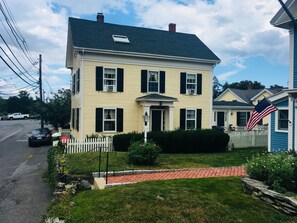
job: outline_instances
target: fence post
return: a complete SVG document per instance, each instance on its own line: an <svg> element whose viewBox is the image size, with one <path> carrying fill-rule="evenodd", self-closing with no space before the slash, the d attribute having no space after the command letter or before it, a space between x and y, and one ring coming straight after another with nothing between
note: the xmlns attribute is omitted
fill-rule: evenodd
<svg viewBox="0 0 297 223"><path fill-rule="evenodd" d="M108 184L108 166L109 156L109 152L107 152L107 156L106 165L106 184Z"/></svg>

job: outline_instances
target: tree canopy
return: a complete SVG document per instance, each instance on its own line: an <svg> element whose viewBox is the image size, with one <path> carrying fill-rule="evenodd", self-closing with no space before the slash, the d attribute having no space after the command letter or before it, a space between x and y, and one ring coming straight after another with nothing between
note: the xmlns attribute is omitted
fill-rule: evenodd
<svg viewBox="0 0 297 223"><path fill-rule="evenodd" d="M236 82L229 84L227 81L223 86L223 91L227 89L228 88L232 88L244 90L250 89L248 88L251 87L251 89L263 89L266 87L259 82L257 81L242 80L244 81Z"/></svg>

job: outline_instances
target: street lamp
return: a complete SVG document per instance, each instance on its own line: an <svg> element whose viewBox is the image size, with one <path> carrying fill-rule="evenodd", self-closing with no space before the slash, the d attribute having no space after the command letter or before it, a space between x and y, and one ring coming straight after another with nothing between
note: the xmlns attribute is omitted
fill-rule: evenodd
<svg viewBox="0 0 297 223"><path fill-rule="evenodd" d="M144 143L148 142L147 141L147 124L149 120L149 116L147 112L146 111L143 117L144 123Z"/></svg>

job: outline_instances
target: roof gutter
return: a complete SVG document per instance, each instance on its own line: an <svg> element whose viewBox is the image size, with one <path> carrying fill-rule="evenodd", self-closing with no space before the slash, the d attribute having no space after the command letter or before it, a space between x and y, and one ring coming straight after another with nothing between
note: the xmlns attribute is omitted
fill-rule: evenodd
<svg viewBox="0 0 297 223"><path fill-rule="evenodd" d="M180 57L164 55L150 54L141 53L135 52L119 51L96 49L88 48L74 47L74 51L82 52L87 53L85 52L94 53L99 53L112 55L131 56L131 57L134 56L145 58L164 59L181 61L196 62L197 62L216 65L220 63L222 61L220 60L211 60L194 58L184 57Z"/></svg>

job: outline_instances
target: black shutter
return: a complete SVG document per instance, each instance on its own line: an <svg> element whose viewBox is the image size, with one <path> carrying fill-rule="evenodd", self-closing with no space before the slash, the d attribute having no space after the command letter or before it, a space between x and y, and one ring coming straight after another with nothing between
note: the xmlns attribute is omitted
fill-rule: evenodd
<svg viewBox="0 0 297 223"><path fill-rule="evenodd" d="M141 92L145 93L146 91L147 93L147 70L141 70Z"/></svg>
<svg viewBox="0 0 297 223"><path fill-rule="evenodd" d="M196 112L196 129L201 129L202 115L202 110L201 109L197 109Z"/></svg>
<svg viewBox="0 0 297 223"><path fill-rule="evenodd" d="M187 73L183 72L181 73L180 74L180 93L182 94L186 94L186 74Z"/></svg>
<svg viewBox="0 0 297 223"><path fill-rule="evenodd" d="M80 69L78 69L77 74L77 88L76 90L79 94L80 90Z"/></svg>
<svg viewBox="0 0 297 223"><path fill-rule="evenodd" d="M120 68L117 68L117 92L123 92L124 86L123 88L124 84L124 69Z"/></svg>
<svg viewBox="0 0 297 223"><path fill-rule="evenodd" d="M96 91L103 91L103 67L96 67Z"/></svg>
<svg viewBox="0 0 297 223"><path fill-rule="evenodd" d="M78 132L79 130L79 108L77 108L76 111L76 128Z"/></svg>
<svg viewBox="0 0 297 223"><path fill-rule="evenodd" d="M72 119L71 124L73 130L74 128L75 114L75 110L73 107L72 109Z"/></svg>
<svg viewBox="0 0 297 223"><path fill-rule="evenodd" d="M237 126L241 126L240 119L240 113L242 112L237 112Z"/></svg>
<svg viewBox="0 0 297 223"><path fill-rule="evenodd" d="M96 127L95 131L98 132L102 132L103 130L103 108L96 108Z"/></svg>
<svg viewBox="0 0 297 223"><path fill-rule="evenodd" d="M186 126L185 119L186 121L186 109L180 109L180 129L181 129L185 130Z"/></svg>
<svg viewBox="0 0 297 223"><path fill-rule="evenodd" d="M123 109L121 108L117 108L117 121L116 119L117 123L117 130L115 131L119 132L123 132Z"/></svg>
<svg viewBox="0 0 297 223"><path fill-rule="evenodd" d="M200 95L202 94L202 74L197 74L197 87L196 85L197 89L197 94Z"/></svg>
<svg viewBox="0 0 297 223"><path fill-rule="evenodd" d="M75 93L75 74L73 74L72 79L72 95L76 94Z"/></svg>
<svg viewBox="0 0 297 223"><path fill-rule="evenodd" d="M165 93L165 71L160 71L160 93Z"/></svg>

